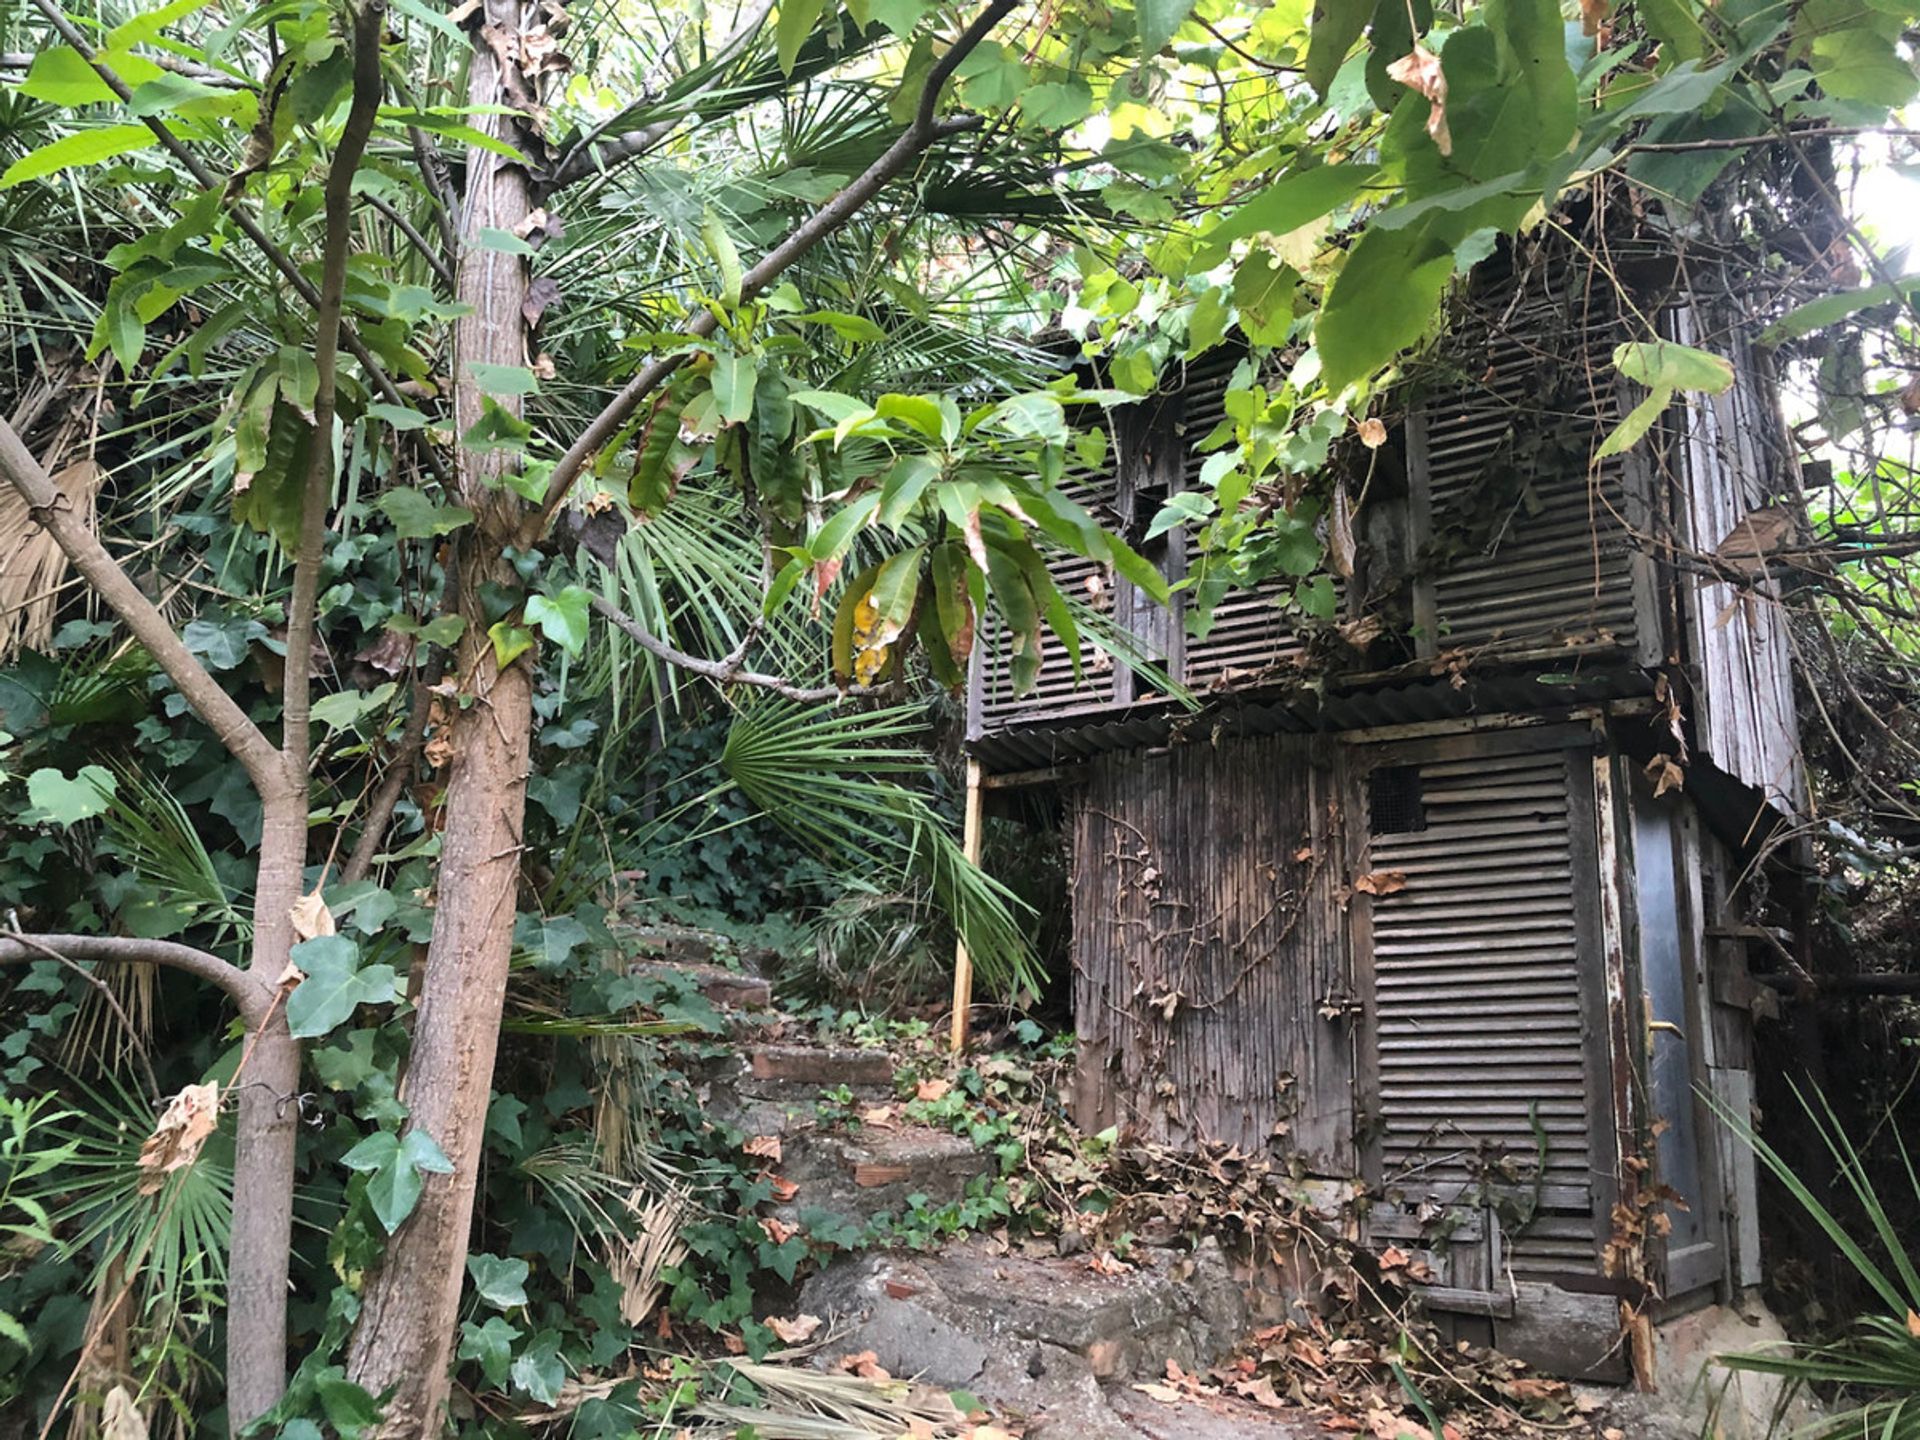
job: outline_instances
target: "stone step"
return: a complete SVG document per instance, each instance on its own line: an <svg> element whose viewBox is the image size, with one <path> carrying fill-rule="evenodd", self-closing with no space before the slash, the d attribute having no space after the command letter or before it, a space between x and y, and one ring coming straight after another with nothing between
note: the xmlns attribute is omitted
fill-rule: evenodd
<svg viewBox="0 0 1920 1440"><path fill-rule="evenodd" d="M971 1180L998 1174L998 1159L962 1136L924 1126L903 1125L898 1127L865 1126L856 1132L802 1131L786 1136L779 1173L798 1188L776 1213L791 1223L816 1210L860 1222L904 1211L911 1196L924 1196L929 1206L937 1207L962 1199Z"/></svg>
<svg viewBox="0 0 1920 1440"><path fill-rule="evenodd" d="M627 972L635 976L664 978L676 976L686 979L709 1002L720 1009L762 1011L769 1009L772 1003L771 983L759 975L710 963L688 960L642 960L629 964Z"/></svg>

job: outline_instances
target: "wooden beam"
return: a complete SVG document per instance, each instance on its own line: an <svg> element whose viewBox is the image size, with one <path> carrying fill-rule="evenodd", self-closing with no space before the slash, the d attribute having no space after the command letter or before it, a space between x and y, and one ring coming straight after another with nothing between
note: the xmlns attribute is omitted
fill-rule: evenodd
<svg viewBox="0 0 1920 1440"><path fill-rule="evenodd" d="M983 775L980 783L983 789L1011 789L1058 783L1063 780L1082 776L1086 768L1084 764L1067 764L1042 768Z"/></svg>
<svg viewBox="0 0 1920 1440"><path fill-rule="evenodd" d="M950 1048L956 1054L964 1050L967 1042L972 988L972 964L965 942L963 937L956 944ZM963 850L968 863L978 865L981 853L983 786L982 767L978 759L967 760L967 788L964 813Z"/></svg>

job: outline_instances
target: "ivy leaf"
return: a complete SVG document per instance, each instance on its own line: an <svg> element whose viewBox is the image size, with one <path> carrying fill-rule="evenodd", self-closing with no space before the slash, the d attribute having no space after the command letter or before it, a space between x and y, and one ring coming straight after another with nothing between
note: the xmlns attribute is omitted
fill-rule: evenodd
<svg viewBox="0 0 1920 1440"><path fill-rule="evenodd" d="M527 600L524 613L528 623L538 625L546 638L577 658L583 653L589 630L590 594L582 586L570 585L553 595L534 595Z"/></svg>
<svg viewBox="0 0 1920 1440"><path fill-rule="evenodd" d="M385 964L361 966L359 948L351 938L335 935L302 942L293 947L289 959L306 976L286 1000L288 1026L295 1038L310 1038L322 1035L348 1020L361 1003L390 1003L402 994L394 968Z"/></svg>
<svg viewBox="0 0 1920 1440"><path fill-rule="evenodd" d="M404 487L384 492L376 503L394 524L396 537L400 539L420 539L446 534L471 522L474 518L472 510L456 505L436 503L418 488Z"/></svg>
<svg viewBox="0 0 1920 1440"><path fill-rule="evenodd" d="M411 1213L417 1204L423 1185L418 1169L398 1150L367 1182L366 1193L375 1216L388 1234L393 1234Z"/></svg>
<svg viewBox="0 0 1920 1440"><path fill-rule="evenodd" d="M311 718L335 729L352 727L363 717L384 705L391 699L397 687L396 682L387 682L370 691L364 692L349 690L336 692L313 702L310 708Z"/></svg>
<svg viewBox="0 0 1920 1440"><path fill-rule="evenodd" d="M501 1316L495 1315L488 1318L483 1326L464 1322L458 1359L477 1361L490 1384L500 1388L508 1383L512 1344L520 1338L520 1332Z"/></svg>
<svg viewBox="0 0 1920 1440"><path fill-rule="evenodd" d="M550 1407L557 1401L566 1378L565 1367L559 1353L560 1339L554 1331L542 1330L514 1362L511 1369L511 1382L535 1400Z"/></svg>
<svg viewBox="0 0 1920 1440"><path fill-rule="evenodd" d="M39 768L28 777L28 796L30 804L48 821L65 827L105 813L116 790L116 780L112 773L98 765L85 765L71 779L55 768Z"/></svg>
<svg viewBox="0 0 1920 1440"><path fill-rule="evenodd" d="M478 1294L483 1301L497 1309L506 1310L525 1305L527 1301L525 1283L530 1273L530 1265L525 1259L505 1258L483 1253L469 1255L467 1267Z"/></svg>
<svg viewBox="0 0 1920 1440"><path fill-rule="evenodd" d="M488 635L493 645L497 667L503 670L534 645L534 636L527 628L507 620L502 620L489 627Z"/></svg>

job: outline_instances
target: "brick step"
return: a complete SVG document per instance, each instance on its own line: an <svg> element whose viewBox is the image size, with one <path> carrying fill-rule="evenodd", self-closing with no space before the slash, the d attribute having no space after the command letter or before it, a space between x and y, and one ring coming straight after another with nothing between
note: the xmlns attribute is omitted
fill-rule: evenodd
<svg viewBox="0 0 1920 1440"><path fill-rule="evenodd" d="M723 1010L765 1011L772 1006L771 982L756 974L727 968L717 964L687 960L640 960L628 965L628 973L641 977L684 977L710 1003Z"/></svg>
<svg viewBox="0 0 1920 1440"><path fill-rule="evenodd" d="M772 1086L806 1087L815 1093L844 1085L855 1090L891 1091L894 1078L894 1063L885 1051L782 1044L762 1044L749 1047L746 1057L747 1074L743 1079L743 1089L765 1095Z"/></svg>
<svg viewBox="0 0 1920 1440"><path fill-rule="evenodd" d="M923 1195L933 1207L960 1200L973 1179L998 1174L998 1159L962 1136L924 1126L903 1125L896 1127L865 1126L853 1133L804 1131L787 1135L779 1173L799 1188L776 1212L790 1221L817 1209L859 1221L904 1210L910 1196Z"/></svg>

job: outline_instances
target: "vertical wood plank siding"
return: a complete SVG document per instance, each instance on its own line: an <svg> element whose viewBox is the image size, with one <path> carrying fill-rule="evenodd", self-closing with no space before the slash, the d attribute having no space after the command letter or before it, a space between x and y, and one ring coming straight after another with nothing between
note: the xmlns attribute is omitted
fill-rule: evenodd
<svg viewBox="0 0 1920 1440"><path fill-rule="evenodd" d="M1298 1153L1317 1174L1350 1175L1358 1168L1353 1146L1351 1044L1343 1009L1349 986L1341 912L1333 894L1341 881L1339 780L1329 743L1302 736L1187 745L1157 756L1111 756L1095 763L1074 799L1074 989L1082 1068L1077 1120L1093 1131L1115 1123L1169 1143L1219 1142L1253 1153Z"/></svg>
<svg viewBox="0 0 1920 1440"><path fill-rule="evenodd" d="M1720 769L1747 784L1790 813L1806 798L1805 772L1798 741L1786 614L1777 601L1777 582L1765 578L1752 591L1684 576L1679 579L1688 619L1699 749ZM1696 551L1710 554L1734 533L1747 514L1768 504L1778 489L1782 459L1768 443L1778 432L1772 397L1744 339L1733 331L1706 336L1693 310L1679 309L1672 316L1675 339L1726 353L1735 364L1736 384L1721 396L1687 395L1682 402L1682 438L1674 482L1684 490L1676 507L1686 520L1682 540Z"/></svg>

